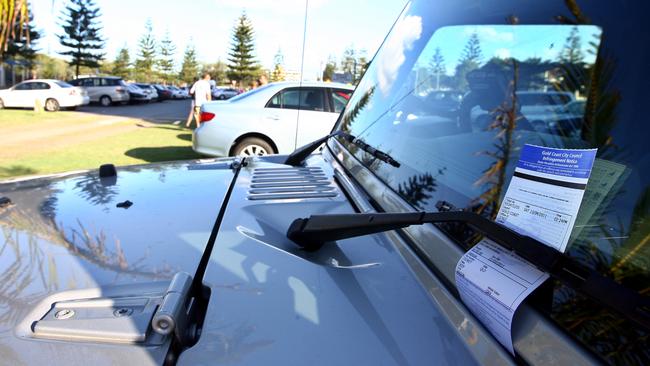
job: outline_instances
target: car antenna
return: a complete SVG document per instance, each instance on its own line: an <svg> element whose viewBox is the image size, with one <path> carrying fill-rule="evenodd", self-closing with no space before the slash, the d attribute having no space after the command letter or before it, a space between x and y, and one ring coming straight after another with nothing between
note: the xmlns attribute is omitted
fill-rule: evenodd
<svg viewBox="0 0 650 366"><path fill-rule="evenodd" d="M299 95L298 100L299 106L297 111L296 120L295 134L294 141L294 148L295 146L295 142L299 141L298 140L298 133L300 116L302 97L302 93L303 89L302 88L304 68L304 60L306 40L307 20L308 14L309 0L305 0L305 12L304 19L303 36L303 40L301 58L300 74L299 85Z"/></svg>

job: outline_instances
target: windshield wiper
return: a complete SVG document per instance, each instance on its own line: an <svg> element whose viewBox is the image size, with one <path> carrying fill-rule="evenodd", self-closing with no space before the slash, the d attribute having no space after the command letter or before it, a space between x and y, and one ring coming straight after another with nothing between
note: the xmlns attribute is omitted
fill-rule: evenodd
<svg viewBox="0 0 650 366"><path fill-rule="evenodd" d="M354 136L339 130L312 142L297 149L288 156L284 163L285 164L293 166L300 166L308 156L322 144L326 142L329 138L339 136L351 143L357 146L362 150L374 157L395 167L400 167L400 163L393 159L390 155L372 147L362 140L358 139Z"/></svg>
<svg viewBox="0 0 650 366"><path fill-rule="evenodd" d="M381 213L338 214L328 215L313 215L308 218L294 220L287 231L287 237L306 250L317 250L328 242L428 223L458 222L468 225L505 248L514 252L569 287L582 293L619 312L626 317L650 330L650 298L644 297L609 278L577 262L570 257L530 237L522 235L473 212L463 211L443 212Z"/></svg>

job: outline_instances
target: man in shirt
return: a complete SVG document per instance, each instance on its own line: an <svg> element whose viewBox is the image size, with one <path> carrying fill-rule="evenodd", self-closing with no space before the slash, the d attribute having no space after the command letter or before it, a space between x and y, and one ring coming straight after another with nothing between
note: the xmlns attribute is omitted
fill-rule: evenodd
<svg viewBox="0 0 650 366"><path fill-rule="evenodd" d="M186 125L188 128L191 126L192 116L193 116L196 122L196 127L198 128L200 124L200 109L203 103L211 100L211 87L209 82L210 78L210 74L205 73L201 79L194 83L190 90L190 94L193 95L192 111L188 117Z"/></svg>

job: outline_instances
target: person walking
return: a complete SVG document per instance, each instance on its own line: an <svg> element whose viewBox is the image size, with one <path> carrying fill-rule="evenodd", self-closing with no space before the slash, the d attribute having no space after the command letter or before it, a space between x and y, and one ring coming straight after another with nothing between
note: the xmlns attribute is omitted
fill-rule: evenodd
<svg viewBox="0 0 650 366"><path fill-rule="evenodd" d="M190 94L193 95L192 108L189 115L186 123L186 127L191 127L192 118L194 118L196 122L196 127L198 128L200 124L200 111L202 104L208 101L211 101L211 87L209 81L211 76L207 73L205 73L200 80L196 81L190 90Z"/></svg>

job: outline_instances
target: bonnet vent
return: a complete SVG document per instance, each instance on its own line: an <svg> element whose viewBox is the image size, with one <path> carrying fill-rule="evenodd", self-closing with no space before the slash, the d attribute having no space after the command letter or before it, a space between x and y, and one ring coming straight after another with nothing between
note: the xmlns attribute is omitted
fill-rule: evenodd
<svg viewBox="0 0 650 366"><path fill-rule="evenodd" d="M253 200L320 198L336 197L339 192L321 168L317 167L301 167L299 168L259 168L253 170L250 188L248 192L248 199Z"/></svg>

